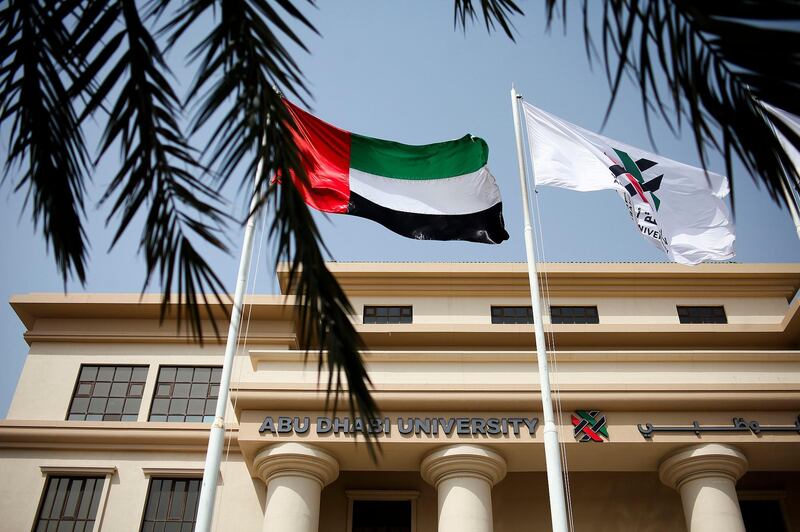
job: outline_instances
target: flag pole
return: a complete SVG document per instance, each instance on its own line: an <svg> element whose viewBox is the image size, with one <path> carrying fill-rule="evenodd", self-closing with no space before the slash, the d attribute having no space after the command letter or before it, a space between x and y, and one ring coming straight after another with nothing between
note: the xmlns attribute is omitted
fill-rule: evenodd
<svg viewBox="0 0 800 532"><path fill-rule="evenodd" d="M198 506L195 532L210 532L212 523L221 458L224 442L225 427L224 420L227 407L232 368L237 345L237 337L242 315L243 301L247 286L253 247L256 218L254 212L258 204L257 188L262 178L264 163L263 157L257 165L254 184L254 191L245 228L238 272L222 370L214 420L210 432Z"/></svg>
<svg viewBox="0 0 800 532"><path fill-rule="evenodd" d="M524 216L524 232L535 333L535 339L544 423L543 434L552 527L553 532L568 532L565 496L557 429L554 418L543 323L536 259L528 194L528 187L524 156L519 110L519 102L522 98L512 85L511 96L516 141L518 165Z"/></svg>
<svg viewBox="0 0 800 532"><path fill-rule="evenodd" d="M786 203L794 224L799 240L800 238L800 216L798 215L797 206L794 195L788 188L783 178L779 176L779 180Z"/></svg>

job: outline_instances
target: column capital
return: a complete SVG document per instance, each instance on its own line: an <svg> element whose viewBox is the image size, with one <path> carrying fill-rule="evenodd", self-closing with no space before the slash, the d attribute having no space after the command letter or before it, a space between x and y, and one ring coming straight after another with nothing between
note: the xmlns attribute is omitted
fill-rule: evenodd
<svg viewBox="0 0 800 532"><path fill-rule="evenodd" d="M455 477L472 477L486 480L492 487L506 476L506 462L499 454L485 447L464 444L466 445L453 445L435 450L424 458L420 467L421 476L427 482L437 488L442 481Z"/></svg>
<svg viewBox="0 0 800 532"><path fill-rule="evenodd" d="M267 485L274 478L289 476L310 478L318 482L321 488L332 482L339 476L339 462L330 454L318 448L302 443L281 443L266 447L257 454L254 460L254 467L258 475Z"/></svg>
<svg viewBox="0 0 800 532"><path fill-rule="evenodd" d="M703 444L681 449L667 457L659 466L659 478L664 484L677 490L685 483L691 480L709 477L722 477L730 479L734 484L747 470L748 462L743 453L733 446L713 443L715 444Z"/></svg>

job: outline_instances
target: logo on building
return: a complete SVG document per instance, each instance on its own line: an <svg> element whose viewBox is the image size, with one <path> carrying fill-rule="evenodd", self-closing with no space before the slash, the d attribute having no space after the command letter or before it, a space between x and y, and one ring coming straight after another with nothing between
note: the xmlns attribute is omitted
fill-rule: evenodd
<svg viewBox="0 0 800 532"><path fill-rule="evenodd" d="M606 425L606 417L597 410L578 410L570 416L574 427L574 436L577 441L582 442L587 442L592 441L597 442L601 442L609 437Z"/></svg>

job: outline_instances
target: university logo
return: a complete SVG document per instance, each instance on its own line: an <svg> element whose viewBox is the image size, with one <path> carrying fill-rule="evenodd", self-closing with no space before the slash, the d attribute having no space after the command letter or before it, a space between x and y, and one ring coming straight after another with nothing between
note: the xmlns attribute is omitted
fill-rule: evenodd
<svg viewBox="0 0 800 532"><path fill-rule="evenodd" d="M574 436L577 441L582 442L602 442L603 438L608 439L609 437L606 425L606 417L596 410L578 410L570 416L574 427Z"/></svg>
<svg viewBox="0 0 800 532"><path fill-rule="evenodd" d="M645 203L652 204L655 211L658 211L660 204L660 199L654 194L659 190L663 176L662 174L646 182L642 173L657 165L657 163L643 158L633 161L629 154L621 150L614 149L624 166L616 165L609 166L609 168L615 177L623 176L628 182L625 187L631 197L640 196ZM648 199L647 194L648 192L652 202Z"/></svg>

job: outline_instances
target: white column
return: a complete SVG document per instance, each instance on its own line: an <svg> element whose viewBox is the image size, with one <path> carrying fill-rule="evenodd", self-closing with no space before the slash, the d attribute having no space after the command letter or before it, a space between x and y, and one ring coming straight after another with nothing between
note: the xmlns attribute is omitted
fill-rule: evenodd
<svg viewBox="0 0 800 532"><path fill-rule="evenodd" d="M744 455L735 447L721 444L704 444L683 449L666 458L659 467L659 477L663 483L680 492L688 532L746 532L739 506L734 483L747 471L748 462Z"/></svg>
<svg viewBox="0 0 800 532"><path fill-rule="evenodd" d="M438 499L438 532L492 532L493 528L491 488L506 476L506 464L503 458L492 450L483 447L471 445L453 445L433 452L423 459L420 470L423 479L437 489Z"/></svg>
<svg viewBox="0 0 800 532"><path fill-rule="evenodd" d="M265 448L255 457L254 464L258 475L267 485L267 493L265 513L262 530L266 532L318 532L320 497L322 489L338 477L339 469L337 460L329 454L309 445L298 443L282 443Z"/></svg>

